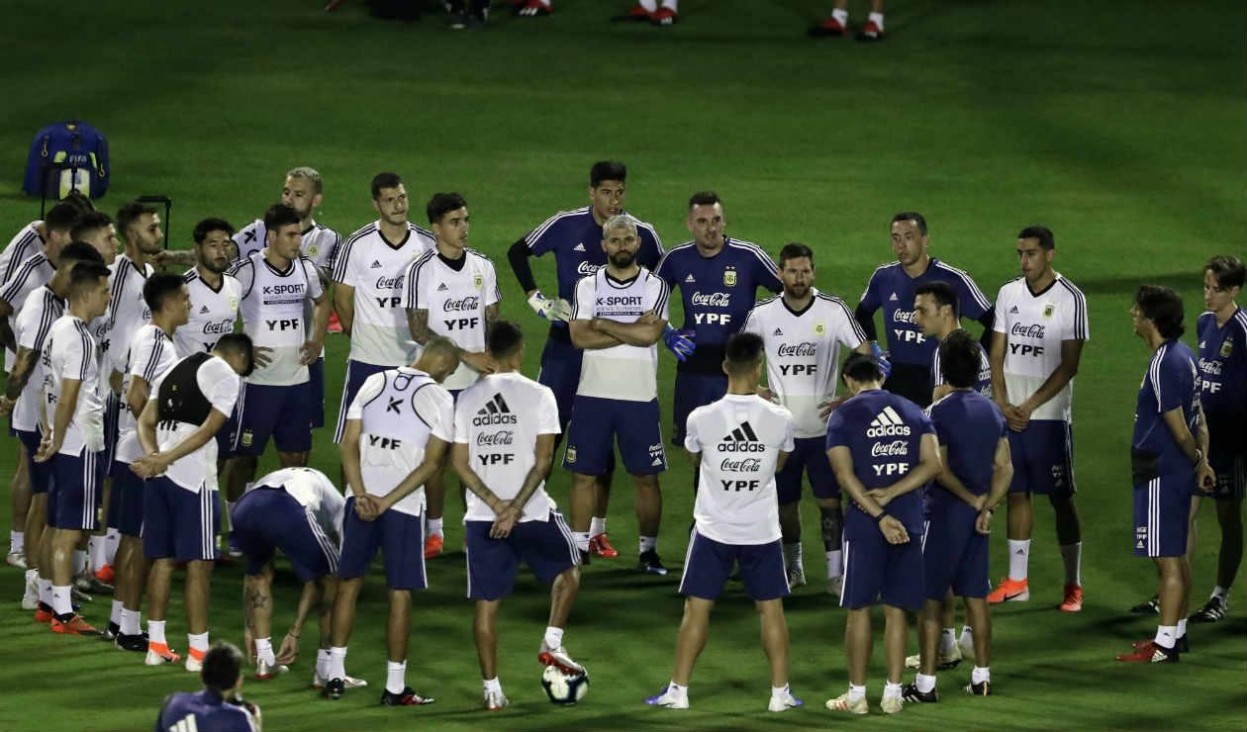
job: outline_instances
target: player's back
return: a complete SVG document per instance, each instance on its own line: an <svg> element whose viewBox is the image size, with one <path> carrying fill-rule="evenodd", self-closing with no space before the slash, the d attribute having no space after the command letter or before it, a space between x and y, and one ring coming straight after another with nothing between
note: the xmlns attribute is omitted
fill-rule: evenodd
<svg viewBox="0 0 1247 732"><path fill-rule="evenodd" d="M988 398L974 390L955 390L930 406L929 413L942 446L946 447L948 459L946 468L952 472L972 494L981 495L989 493L995 455L1000 439L1006 435L1006 423L998 407ZM960 500L947 491L933 487L929 495L935 502L954 502Z"/></svg>
<svg viewBox="0 0 1247 732"><path fill-rule="evenodd" d="M203 690L198 692L184 692L174 694L167 698L158 718L155 732L249 732L258 728L250 711L243 706L226 701L215 691Z"/></svg>
<svg viewBox="0 0 1247 732"><path fill-rule="evenodd" d="M385 495L422 463L429 438L440 429L451 433L452 425L440 425L444 414L453 414L450 394L426 373L409 367L400 367L371 375L363 384L348 412L348 418L361 420L360 452L361 474L365 487L370 494ZM424 503L424 490L418 489L398 502L395 507L413 515L421 513Z"/></svg>
<svg viewBox="0 0 1247 732"><path fill-rule="evenodd" d="M987 398L992 398L992 378L990 360L987 352L981 343L976 345L980 358L977 380L973 389ZM932 388L947 384L943 375L938 346L933 353L931 364Z"/></svg>
<svg viewBox="0 0 1247 732"><path fill-rule="evenodd" d="M1182 340L1174 339L1164 343L1154 352L1138 395L1132 443L1132 450L1137 460L1141 458L1155 461L1156 472L1162 475L1177 471L1190 472L1192 466L1163 418L1162 414L1181 407L1184 421L1194 435L1197 430L1196 420L1200 386L1196 358Z"/></svg>

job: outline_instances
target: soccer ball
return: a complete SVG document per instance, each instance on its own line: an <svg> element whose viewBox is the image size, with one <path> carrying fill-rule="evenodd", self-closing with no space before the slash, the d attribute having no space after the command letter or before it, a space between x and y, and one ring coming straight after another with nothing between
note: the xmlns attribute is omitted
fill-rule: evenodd
<svg viewBox="0 0 1247 732"><path fill-rule="evenodd" d="M546 666L542 675L542 686L551 702L557 705L573 705L582 700L587 693L589 686L589 677L586 671L580 674L568 675L555 666Z"/></svg>

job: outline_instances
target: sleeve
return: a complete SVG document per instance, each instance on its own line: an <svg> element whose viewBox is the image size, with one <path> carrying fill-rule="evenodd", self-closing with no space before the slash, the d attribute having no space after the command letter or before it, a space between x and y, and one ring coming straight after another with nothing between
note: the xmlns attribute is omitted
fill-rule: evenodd
<svg viewBox="0 0 1247 732"><path fill-rule="evenodd" d="M758 247L754 252L757 259L756 276L758 285L763 287L773 293L779 293L783 290L777 265L765 251Z"/></svg>
<svg viewBox="0 0 1247 732"><path fill-rule="evenodd" d="M335 282L354 287L355 279L352 269L353 258L352 253L356 240L353 238L337 246L331 258L332 268L331 279Z"/></svg>
<svg viewBox="0 0 1247 732"><path fill-rule="evenodd" d="M348 408L346 420L362 420L362 410L365 405L381 393L385 385L385 373L379 373L369 376L361 386Z"/></svg>
<svg viewBox="0 0 1247 732"><path fill-rule="evenodd" d="M524 237L525 241L533 256L540 256L556 249L560 231L559 221L563 218L563 213L561 212L548 219L535 229Z"/></svg>
<svg viewBox="0 0 1247 732"><path fill-rule="evenodd" d="M140 376L150 383L153 379L155 370L159 360L159 354L162 340L149 337L150 329L140 328L129 343L126 374Z"/></svg>
<svg viewBox="0 0 1247 732"><path fill-rule="evenodd" d="M960 310L962 317L978 320L991 308L991 304L987 299L985 295L968 273L958 271Z"/></svg>
<svg viewBox="0 0 1247 732"><path fill-rule="evenodd" d="M576 284L574 301L572 305L572 320L590 320L594 318L595 304L595 281L596 275L591 274L581 278Z"/></svg>
<svg viewBox="0 0 1247 732"><path fill-rule="evenodd" d="M321 298L325 293L320 276L315 264L308 258L301 256L299 261L304 270L308 283L309 298L313 300Z"/></svg>
<svg viewBox="0 0 1247 732"><path fill-rule="evenodd" d="M686 431L686 438L684 442L685 449L691 453L699 453L703 450L697 426L700 408L692 411L687 418Z"/></svg>
<svg viewBox="0 0 1247 732"><path fill-rule="evenodd" d="M424 258L422 256L409 264L405 270L404 279L405 284L403 290L402 308L409 310L420 309L419 303L421 298L418 296L420 265Z"/></svg>
<svg viewBox="0 0 1247 732"><path fill-rule="evenodd" d="M4 281L0 286L0 299L14 307L22 304L21 298L26 291L26 284L36 263L32 257L21 262Z"/></svg>
<svg viewBox="0 0 1247 732"><path fill-rule="evenodd" d="M914 404L914 409L916 413L916 420L919 426L919 430L921 434L937 434L936 429L930 417Z"/></svg>
<svg viewBox="0 0 1247 732"><path fill-rule="evenodd" d="M470 410L464 407L465 401L462 394L456 405L454 416L454 443L468 444L470 439L470 427L471 417Z"/></svg>
<svg viewBox="0 0 1247 732"><path fill-rule="evenodd" d="M879 275L879 270L876 270L872 275L859 301L858 309L872 316L881 306L876 283Z"/></svg>
<svg viewBox="0 0 1247 732"><path fill-rule="evenodd" d="M741 327L741 332L751 333L762 336L761 328L757 314L757 307L755 306L748 311Z"/></svg>
<svg viewBox="0 0 1247 732"><path fill-rule="evenodd" d="M36 352L40 351L51 324L50 319L45 317L47 311L42 307L37 306L28 298L27 303L18 311L14 329L18 348L26 348Z"/></svg>
<svg viewBox="0 0 1247 732"><path fill-rule="evenodd" d="M929 419L933 426L940 445L942 446L948 444L948 439L950 431L946 420L941 419L944 410L937 404L931 407L929 411Z"/></svg>
<svg viewBox="0 0 1247 732"><path fill-rule="evenodd" d="M1073 307L1069 308L1067 328L1062 340L1072 340L1085 341L1089 340L1089 325L1086 300L1082 292L1071 286L1070 290Z"/></svg>
<svg viewBox="0 0 1247 732"><path fill-rule="evenodd" d="M1157 401L1157 412L1161 414L1182 406L1184 390L1182 389L1183 371L1187 365L1182 358L1172 357L1170 349L1166 348L1164 352L1155 358L1149 368L1148 378Z"/></svg>
<svg viewBox="0 0 1247 732"><path fill-rule="evenodd" d="M487 307L499 303L502 297L498 284L496 269L491 261L485 260L483 283L485 292L484 297L484 302Z"/></svg>
<svg viewBox="0 0 1247 732"><path fill-rule="evenodd" d="M854 349L869 339L861 325L849 310L847 305L842 301L836 301L836 310L837 316L841 321L837 329L837 340L847 348Z"/></svg>
<svg viewBox="0 0 1247 732"><path fill-rule="evenodd" d="M660 262L664 255L664 251L656 230L648 224L644 224L638 227L641 239L641 246L637 258L638 263L652 271Z"/></svg>
<svg viewBox="0 0 1247 732"><path fill-rule="evenodd" d="M557 402L553 391L549 388L542 385L541 391L539 413L538 434L560 434L562 430L558 416Z"/></svg>
<svg viewBox="0 0 1247 732"><path fill-rule="evenodd" d="M942 386L945 382L942 372L938 346L933 352L931 364L931 370L932 386Z"/></svg>
<svg viewBox="0 0 1247 732"><path fill-rule="evenodd" d="M165 373L158 376L150 385L149 396L148 403L157 400L159 390L166 376L170 372L166 371Z"/></svg>
<svg viewBox="0 0 1247 732"><path fill-rule="evenodd" d="M995 314L992 330L997 333L1006 334L1008 329L1007 294L1006 288L1002 287L999 291L996 299Z"/></svg>
<svg viewBox="0 0 1247 732"><path fill-rule="evenodd" d="M438 387L434 392L433 404L434 410L434 419L430 420L432 428L432 434L438 438L448 443L454 441L454 400L444 388Z"/></svg>
<svg viewBox="0 0 1247 732"><path fill-rule="evenodd" d="M654 271L655 274L673 288L677 284L678 276L675 271L675 266L671 260L672 252L667 252L659 261Z"/></svg>
<svg viewBox="0 0 1247 732"><path fill-rule="evenodd" d="M669 298L671 288L660 278L655 275L652 279L652 287L657 291L653 293L654 299L654 304L651 310L662 319L667 320L669 316L668 312Z"/></svg>
<svg viewBox="0 0 1247 732"><path fill-rule="evenodd" d="M507 257L511 268L521 288L525 292L539 289L534 277L531 266L527 259L533 254L527 247L525 240L522 238L511 245L508 251Z"/></svg>
<svg viewBox="0 0 1247 732"><path fill-rule="evenodd" d="M240 378L227 363L217 357L204 362L200 368L196 378L198 384L204 396L211 404L213 409L227 416L231 414L237 401L241 385Z"/></svg>
<svg viewBox="0 0 1247 732"><path fill-rule="evenodd" d="M334 271L340 248L342 247L343 241L341 235L336 231L332 230L328 230L332 237L332 242L330 246L330 250L325 260L325 266L327 271L331 273ZM329 279L333 279L331 275Z"/></svg>
<svg viewBox="0 0 1247 732"><path fill-rule="evenodd" d="M827 450L840 446L848 447L845 431L844 416L845 411L843 407L832 412L827 424L827 434L825 446Z"/></svg>
<svg viewBox="0 0 1247 732"><path fill-rule="evenodd" d="M59 376L63 379L70 379L82 381L86 378L89 363L94 360L94 345L89 334L79 329L64 331L65 337L57 342L57 347L62 349L60 358L53 361L54 367L59 365Z"/></svg>

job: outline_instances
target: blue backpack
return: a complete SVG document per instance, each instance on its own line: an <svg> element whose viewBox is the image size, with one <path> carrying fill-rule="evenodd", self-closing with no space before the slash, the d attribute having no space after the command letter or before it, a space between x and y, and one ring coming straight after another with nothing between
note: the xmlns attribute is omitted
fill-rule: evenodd
<svg viewBox="0 0 1247 732"><path fill-rule="evenodd" d="M29 195L60 199L75 190L92 199L104 197L110 182L110 170L108 144L103 134L88 124L74 119L45 127L36 134L29 151L23 189Z"/></svg>

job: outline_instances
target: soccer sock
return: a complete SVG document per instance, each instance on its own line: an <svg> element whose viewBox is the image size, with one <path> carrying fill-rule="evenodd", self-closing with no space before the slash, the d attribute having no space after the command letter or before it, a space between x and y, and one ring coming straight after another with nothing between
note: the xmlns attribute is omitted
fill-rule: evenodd
<svg viewBox="0 0 1247 732"><path fill-rule="evenodd" d="M546 628L543 641L548 649L554 649L561 648L564 635L564 629L551 626Z"/></svg>
<svg viewBox="0 0 1247 732"><path fill-rule="evenodd" d="M1228 603L1228 598L1229 588L1218 585L1215 586L1210 598L1218 598Z"/></svg>
<svg viewBox="0 0 1247 732"><path fill-rule="evenodd" d="M88 540L88 550L90 563L89 568L92 573L98 571L106 562L106 544L104 536L91 535Z"/></svg>
<svg viewBox="0 0 1247 732"><path fill-rule="evenodd" d="M205 632L201 634L187 634L188 646L191 650L206 653L209 649L209 633Z"/></svg>
<svg viewBox="0 0 1247 732"><path fill-rule="evenodd" d="M385 689L389 692L395 694L401 694L406 687L405 679L406 661L400 662L387 661L387 679Z"/></svg>
<svg viewBox="0 0 1247 732"><path fill-rule="evenodd" d="M589 534L594 537L606 532L606 518L592 517L591 520L591 524Z"/></svg>
<svg viewBox="0 0 1247 732"><path fill-rule="evenodd" d="M497 676L491 679L483 679L483 688L485 693L502 693L502 686Z"/></svg>
<svg viewBox="0 0 1247 732"><path fill-rule="evenodd" d="M149 644L167 645L165 633L166 625L166 621L162 620L160 621L149 619L147 623L149 640Z"/></svg>
<svg viewBox="0 0 1247 732"><path fill-rule="evenodd" d="M936 684L936 675L916 674L915 683L918 691L922 693L928 693L934 691ZM887 693L885 688L885 694Z"/></svg>
<svg viewBox="0 0 1247 732"><path fill-rule="evenodd" d="M843 26L847 26L849 18L849 14L847 9L834 9L831 14L832 18L838 22Z"/></svg>
<svg viewBox="0 0 1247 732"><path fill-rule="evenodd" d="M1009 562L1009 569L1008 578L1015 581L1022 581L1027 580L1030 540L1008 540Z"/></svg>
<svg viewBox="0 0 1247 732"><path fill-rule="evenodd" d="M687 694L688 687L680 685L670 680L667 690L667 694L676 697L681 697Z"/></svg>
<svg viewBox="0 0 1247 732"><path fill-rule="evenodd" d="M678 12L677 0L662 0L662 7L668 8L674 12Z"/></svg>
<svg viewBox="0 0 1247 732"><path fill-rule="evenodd" d="M431 518L426 520L426 524L427 534L430 536L440 536L444 537L444 518L432 519Z"/></svg>
<svg viewBox="0 0 1247 732"><path fill-rule="evenodd" d="M344 679L346 675L345 668L345 660L347 653L347 647L331 647L328 651L328 657L325 676L329 679Z"/></svg>
<svg viewBox="0 0 1247 732"><path fill-rule="evenodd" d="M572 533L575 544L580 551L587 552L590 537L588 532L573 531Z"/></svg>
<svg viewBox="0 0 1247 732"><path fill-rule="evenodd" d="M113 599L111 602L110 623L120 626L121 614L123 611L123 604L121 600L117 599Z"/></svg>
<svg viewBox="0 0 1247 732"><path fill-rule="evenodd" d="M84 550L74 550L72 558L72 575L76 577L83 574L87 565L87 552Z"/></svg>
<svg viewBox="0 0 1247 732"><path fill-rule="evenodd" d="M977 684L990 681L990 671L989 667L981 667L975 666L972 670L972 683Z"/></svg>
<svg viewBox="0 0 1247 732"><path fill-rule="evenodd" d="M657 536L639 536L639 553L643 554L649 551L656 551L657 541Z"/></svg>
<svg viewBox="0 0 1247 732"><path fill-rule="evenodd" d="M842 562L841 558L843 515L839 508L826 508L820 507L820 530L824 545L827 565L827 573L829 578L839 577L842 573Z"/></svg>
<svg viewBox="0 0 1247 732"><path fill-rule="evenodd" d="M315 673L320 679L328 678L328 670L330 662L330 654L329 649L322 648L317 650L317 658L315 666Z"/></svg>
<svg viewBox="0 0 1247 732"><path fill-rule="evenodd" d="M1187 630L1187 618L1183 618L1178 621L1176 628L1175 638L1180 639L1186 636Z"/></svg>
<svg viewBox="0 0 1247 732"><path fill-rule="evenodd" d="M1158 626L1154 641L1159 646L1167 650L1173 650L1177 636L1177 626Z"/></svg>
<svg viewBox="0 0 1247 732"><path fill-rule="evenodd" d="M779 687L771 686L772 698L784 698L790 695L790 686L786 684L785 686Z"/></svg>
<svg viewBox="0 0 1247 732"><path fill-rule="evenodd" d="M883 693L883 698L898 698L902 696L902 687L900 683L886 682Z"/></svg>
<svg viewBox="0 0 1247 732"><path fill-rule="evenodd" d="M869 21L873 21L878 27L880 31L884 31L884 15L881 13L875 13L873 12L869 14L868 19Z"/></svg>
<svg viewBox="0 0 1247 732"><path fill-rule="evenodd" d="M39 595L39 600L43 605L51 606L52 600L52 585L50 580L41 577L38 579Z"/></svg>
<svg viewBox="0 0 1247 732"><path fill-rule="evenodd" d="M961 634L961 643L969 645L973 643L973 636L972 627L969 625L964 625Z"/></svg>
<svg viewBox="0 0 1247 732"><path fill-rule="evenodd" d="M648 12L652 13L656 11L658 6L657 0L639 0L639 4Z"/></svg>
<svg viewBox="0 0 1247 732"><path fill-rule="evenodd" d="M73 612L70 586L53 586L51 596L51 605L56 616L72 615Z"/></svg>
<svg viewBox="0 0 1247 732"><path fill-rule="evenodd" d="M24 532L20 531L10 531L10 552L16 553L20 553L24 552Z"/></svg>
<svg viewBox="0 0 1247 732"><path fill-rule="evenodd" d="M271 636L263 638L256 638L255 641L257 660L272 666L276 665L276 661L272 646Z"/></svg>
<svg viewBox="0 0 1247 732"><path fill-rule="evenodd" d="M139 635L141 632L140 619L140 611L136 610L129 610L122 608L120 619L121 633L124 635Z"/></svg>
<svg viewBox="0 0 1247 732"><path fill-rule="evenodd" d="M120 536L118 529L108 528L104 538L105 550L105 564L111 565L114 561L119 544Z"/></svg>
<svg viewBox="0 0 1247 732"><path fill-rule="evenodd" d="M25 590L23 600L25 602L26 598L33 597L36 604L39 599L39 583L37 570L33 569L28 569L25 574Z"/></svg>
<svg viewBox="0 0 1247 732"><path fill-rule="evenodd" d="M865 697L867 689L865 685L856 685L849 683L848 697L849 703L855 703Z"/></svg>
<svg viewBox="0 0 1247 732"><path fill-rule="evenodd" d="M1081 541L1070 545L1061 545L1060 550L1065 568L1065 583L1069 584L1081 586L1081 576L1080 572L1081 564L1081 550L1082 546Z"/></svg>
<svg viewBox="0 0 1247 732"><path fill-rule="evenodd" d="M939 651L942 653L947 653L956 647L957 639L955 628L950 627L942 629L939 645Z"/></svg>

